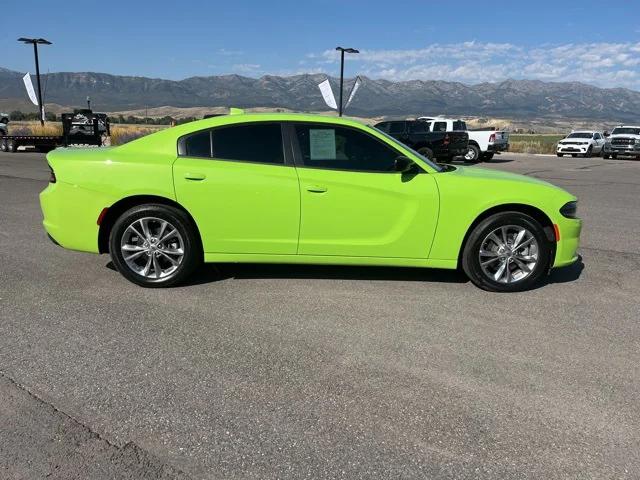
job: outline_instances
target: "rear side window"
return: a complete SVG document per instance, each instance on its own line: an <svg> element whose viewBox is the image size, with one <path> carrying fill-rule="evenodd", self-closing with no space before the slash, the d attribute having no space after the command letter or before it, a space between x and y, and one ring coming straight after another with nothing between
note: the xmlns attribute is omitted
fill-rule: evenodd
<svg viewBox="0 0 640 480"><path fill-rule="evenodd" d="M447 126L446 122L434 122L433 127L433 131L436 132L446 132L447 130Z"/></svg>
<svg viewBox="0 0 640 480"><path fill-rule="evenodd" d="M428 123L422 121L418 121L416 122L411 124L411 133L421 134L422 133L426 133L428 130Z"/></svg>
<svg viewBox="0 0 640 480"><path fill-rule="evenodd" d="M212 130L212 149L214 158L263 163L284 164L282 133L280 124L247 124L220 128Z"/></svg>
<svg viewBox="0 0 640 480"><path fill-rule="evenodd" d="M462 121L454 121L452 126L454 131L466 131L467 129L466 122Z"/></svg>
<svg viewBox="0 0 640 480"><path fill-rule="evenodd" d="M210 131L203 131L192 135L185 140L184 144L185 150L184 155L191 157L211 157Z"/></svg>
<svg viewBox="0 0 640 480"><path fill-rule="evenodd" d="M401 154L396 151L381 141L363 132L353 129L334 126L314 125L296 125L295 130L304 166L320 168L372 172L395 172L395 159Z"/></svg>
<svg viewBox="0 0 640 480"><path fill-rule="evenodd" d="M283 143L281 128L280 124L264 123L254 123L221 127L193 134L183 139L179 154L191 157L201 157L250 162L274 164L284 164Z"/></svg>
<svg viewBox="0 0 640 480"><path fill-rule="evenodd" d="M389 124L388 122L384 122L376 125L375 128L376 128L386 133L389 133Z"/></svg>
<svg viewBox="0 0 640 480"><path fill-rule="evenodd" d="M399 134L404 133L405 129L405 122L390 122L390 126L388 132L389 133L393 135L394 134Z"/></svg>

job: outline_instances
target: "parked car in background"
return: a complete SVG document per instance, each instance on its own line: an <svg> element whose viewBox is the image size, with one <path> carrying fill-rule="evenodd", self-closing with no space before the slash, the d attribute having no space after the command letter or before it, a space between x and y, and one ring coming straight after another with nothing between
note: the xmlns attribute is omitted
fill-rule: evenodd
<svg viewBox="0 0 640 480"><path fill-rule="evenodd" d="M602 132L594 131L574 131L558 142L556 150L558 158L568 154L574 157L580 155L587 158L593 155L599 155L603 150L605 143L605 137Z"/></svg>
<svg viewBox="0 0 640 480"><path fill-rule="evenodd" d="M553 268L576 262L582 221L577 218L576 198L562 189L537 179L495 170L436 164L382 131L351 120L326 116L276 113L227 115L175 126L110 149L57 148L46 156L51 169L50 184L40 195L45 230L56 243L68 249L110 254L116 269L131 282L148 287L171 286L185 281L202 262L232 262L431 267L449 269L462 268L473 282L483 289L507 292L529 289Z"/></svg>
<svg viewBox="0 0 640 480"><path fill-rule="evenodd" d="M468 147L468 134L455 123L433 122L418 120L397 120L380 122L374 127L393 137L430 159L442 162L450 162L454 157L464 155Z"/></svg>
<svg viewBox="0 0 640 480"><path fill-rule="evenodd" d="M8 129L9 117L8 115L4 113L0 113L0 136L4 136L8 135Z"/></svg>
<svg viewBox="0 0 640 480"><path fill-rule="evenodd" d="M603 155L602 153L603 158L616 158L619 156L632 156L637 159L640 158L640 126L619 126L613 129L604 146Z"/></svg>
<svg viewBox="0 0 640 480"><path fill-rule="evenodd" d="M468 149L464 156L465 161L472 163L476 163L482 161L490 161L496 153L499 154L509 149L509 132L495 129L468 129L465 121L458 119L451 119L439 117L419 117L418 120L422 120L439 124L446 123L446 127L440 127L442 128L466 131L469 137L468 145Z"/></svg>

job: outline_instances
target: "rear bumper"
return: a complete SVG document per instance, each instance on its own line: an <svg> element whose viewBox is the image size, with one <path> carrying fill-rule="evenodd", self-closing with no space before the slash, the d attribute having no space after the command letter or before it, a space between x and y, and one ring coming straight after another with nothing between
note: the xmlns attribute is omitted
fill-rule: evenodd
<svg viewBox="0 0 640 480"><path fill-rule="evenodd" d="M580 237L582 226L582 219L568 219L564 218L558 221L559 240L556 246L556 255L553 267L561 267L569 265L577 261L578 257L577 251L580 243Z"/></svg>
<svg viewBox="0 0 640 480"><path fill-rule="evenodd" d="M504 143L500 144L489 144L487 148L487 152L501 152L508 151L509 149L509 143Z"/></svg>
<svg viewBox="0 0 640 480"><path fill-rule="evenodd" d="M89 252L98 253L98 235L99 227L96 222L103 207L111 204L110 200L98 193L77 187L73 185L61 182L49 184L47 188L40 193L40 203L43 216L43 227L53 242L67 249Z"/></svg>

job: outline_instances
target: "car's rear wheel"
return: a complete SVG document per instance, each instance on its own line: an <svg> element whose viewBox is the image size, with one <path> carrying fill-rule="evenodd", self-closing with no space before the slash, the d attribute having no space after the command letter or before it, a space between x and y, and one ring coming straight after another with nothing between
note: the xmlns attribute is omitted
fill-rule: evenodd
<svg viewBox="0 0 640 480"><path fill-rule="evenodd" d="M468 150L464 157L465 161L471 163L476 163L478 162L480 158L481 152L478 146L471 144L469 145L468 146Z"/></svg>
<svg viewBox="0 0 640 480"><path fill-rule="evenodd" d="M549 268L552 254L552 248L541 224L530 216L520 212L503 212L491 216L479 223L470 234L463 252L462 263L463 270L474 284L485 290L499 292L510 292L526 290L536 284Z"/></svg>
<svg viewBox="0 0 640 480"><path fill-rule="evenodd" d="M134 283L146 287L170 287L182 282L202 263L202 249L196 229L189 217L180 209L165 205L149 204L135 207L122 214L116 221L111 231L109 245L112 260L118 271L126 278Z"/></svg>

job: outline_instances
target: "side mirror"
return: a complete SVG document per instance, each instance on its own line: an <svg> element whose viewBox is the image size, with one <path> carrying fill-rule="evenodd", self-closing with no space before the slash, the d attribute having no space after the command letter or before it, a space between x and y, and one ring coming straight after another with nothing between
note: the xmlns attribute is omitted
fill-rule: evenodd
<svg viewBox="0 0 640 480"><path fill-rule="evenodd" d="M417 166L411 159L405 156L400 156L395 159L395 171L403 173L407 173L416 170Z"/></svg>

